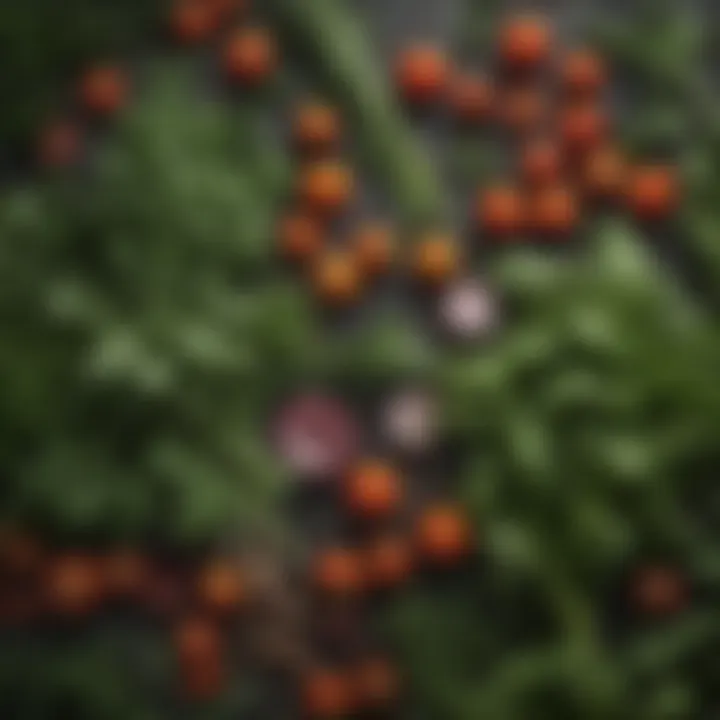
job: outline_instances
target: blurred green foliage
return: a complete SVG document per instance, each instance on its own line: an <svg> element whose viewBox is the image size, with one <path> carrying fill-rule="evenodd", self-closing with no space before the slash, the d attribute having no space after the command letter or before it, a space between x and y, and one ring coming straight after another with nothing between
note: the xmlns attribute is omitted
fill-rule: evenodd
<svg viewBox="0 0 720 720"><path fill-rule="evenodd" d="M634 233L619 220L597 227L586 255L566 263L522 254L506 257L495 271L514 315L502 338L481 354L447 359L443 373L448 429L463 460L459 490L476 523L488 567L469 587L412 598L395 609L395 623L405 643L415 682L434 709L428 717L638 718L694 717L704 694L714 690L707 680L671 676L673 668L690 667L694 657L718 646L716 609L699 601L677 626L665 628L654 641L633 630L614 647L609 640L613 588L626 567L646 557L673 557L710 593L720 588L720 541L714 527L699 524L690 497L713 497L714 473L719 464L720 396L715 377L720 355L720 339L715 320L689 300ZM643 645L664 639L672 649L645 667ZM677 693L667 703L658 699L676 685Z"/></svg>
<svg viewBox="0 0 720 720"><path fill-rule="evenodd" d="M237 114L218 103L198 101L187 76L174 66L158 68L146 97L139 100L107 143L98 148L89 177L15 189L5 197L2 215L2 367L10 382L4 384L0 402L3 431L4 509L42 518L59 531L99 532L113 536L150 532L184 542L215 535L244 516L263 515L280 475L266 449L258 419L283 382L291 383L313 345L316 328L300 292L273 273L272 229L286 182L286 159L262 140L263 112Z"/></svg>
<svg viewBox="0 0 720 720"><path fill-rule="evenodd" d="M449 355L442 360L441 380L453 453L460 460L459 493L473 516L483 550L478 565L455 583L423 588L393 607L383 620L402 649L417 701L414 711L421 718L525 720L592 718L697 719L713 716L718 700L720 627L716 603L720 584L719 496L715 480L720 461L720 396L716 378L720 349L717 315L719 147L717 106L705 63L712 29L709 17L672 2L628 6L617 22L594 25L616 74L618 128L625 146L634 157L676 159L685 183L684 209L675 226L658 233L639 232L622 217L606 217L586 230L581 253L561 258L525 251L506 253L490 273L506 298L509 321L500 339L480 352ZM634 563L666 557L690 574L696 594L690 610L673 621L654 623L631 613L623 586ZM484 178L488 149L472 159L463 140L458 152L465 176ZM488 41L470 22L461 29L471 45ZM481 0L467 7L487 7Z"/></svg>
<svg viewBox="0 0 720 720"><path fill-rule="evenodd" d="M4 68L0 76L0 95L3 99L3 111L0 120L0 157L17 155L18 151L30 141L39 123L65 105L72 96L74 78L89 62L125 56L130 52L144 49L157 28L157 22L164 3L157 0L125 0L119 3L112 0L29 0L25 2L5 2L0 5L0 67Z"/></svg>

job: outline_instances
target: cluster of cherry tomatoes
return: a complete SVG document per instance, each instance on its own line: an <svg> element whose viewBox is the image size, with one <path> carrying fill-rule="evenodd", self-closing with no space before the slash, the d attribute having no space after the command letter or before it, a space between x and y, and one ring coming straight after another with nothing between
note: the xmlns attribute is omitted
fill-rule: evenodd
<svg viewBox="0 0 720 720"><path fill-rule="evenodd" d="M348 242L342 247L329 243L334 223L350 205L357 187L353 170L337 156L342 140L342 120L337 109L323 102L309 101L297 109L293 122L293 144L302 160L292 201L278 225L277 238L279 253L305 272L316 296L328 305L345 307L357 300L368 283L390 269L397 251L395 231L391 224L383 220L364 223L352 232Z"/></svg>
<svg viewBox="0 0 720 720"><path fill-rule="evenodd" d="M437 228L429 229L409 243L409 249L401 249L398 229L386 219L363 220L347 234L342 245L332 241L336 223L351 206L357 190L357 183L353 169L339 154L342 143L342 118L338 109L325 102L311 101L297 108L292 123L293 145L300 158L300 168L293 198L278 226L277 240L280 254L303 270L316 298L328 307L345 308L357 302L377 279L399 267L409 269L412 276L425 287L437 287L441 282L454 276L461 267L457 247L450 234Z"/></svg>
<svg viewBox="0 0 720 720"><path fill-rule="evenodd" d="M306 393L288 400L278 413L273 435L276 452L304 490L319 490L332 505L344 521L343 527L353 539L328 539L313 550L307 564L306 584L313 602L313 617L330 617L337 611L349 614L351 623L359 626L365 610L377 597L386 597L407 588L418 575L427 571L452 571L465 565L475 552L474 531L461 506L440 497L417 506L415 494L403 469L406 460L420 459L437 447L439 429L433 398L426 392L415 388L403 390L388 398L376 419L388 453L397 459L363 454L363 427L348 405L336 398L317 393ZM375 690L371 703L355 686L354 660L339 662L324 655L303 679L302 704L309 717L345 717L363 709L391 709L397 705L400 682L396 669L384 658L384 691ZM378 676L380 660L374 660Z"/></svg>
<svg viewBox="0 0 720 720"><path fill-rule="evenodd" d="M416 44L399 53L393 74L400 94L412 106L425 108L444 107L463 128L500 128L510 134L518 149L515 176L477 189L471 210L474 225L483 238L506 241L527 235L553 239L568 237L577 229L585 211L602 202L626 209L642 222L663 221L678 207L681 192L677 169L665 163L632 163L613 138L607 91L608 71L603 57L593 49L581 47L562 52L555 45L552 27L542 16L511 17L500 30L497 45L497 76L458 69L439 48ZM303 103L293 116L293 143L301 159L293 201L278 226L278 245L282 255L303 266L318 297L332 305L347 305L358 298L369 281L388 270L399 257L396 232L386 220L363 222L342 249L328 242L334 220L349 207L357 186L352 168L338 156L343 138L342 118L336 107L314 100ZM220 63L229 81L245 88L256 88L271 79L279 67L279 51L273 34L262 25L237 22L249 11L245 0L177 0L169 24L175 40L190 46L215 38L228 23L234 23L223 36ZM91 67L78 81L77 96L81 108L93 118L111 118L127 103L133 86L129 75L120 65L108 64ZM462 266L461 250L452 232L431 229L411 242L409 266L418 280L436 287L457 275ZM55 119L48 124L40 135L39 156L44 166L65 166L77 160L83 136L77 121Z"/></svg>
<svg viewBox="0 0 720 720"><path fill-rule="evenodd" d="M249 3L245 0L175 0L168 22L168 31L174 41L184 47L197 46L216 39L222 43L219 64L228 81L236 85L249 88L259 86L274 75L278 64L278 49L273 34L261 25L241 22L249 15ZM80 114L90 120L109 120L125 107L130 99L133 87L131 74L123 65L115 62L107 62L90 66L77 81L75 94ZM50 119L41 130L38 140L37 154L39 164L46 168L61 168L74 165L82 154L85 133L83 123L76 116Z"/></svg>
<svg viewBox="0 0 720 720"><path fill-rule="evenodd" d="M528 237L563 239L575 232L585 211L601 203L625 209L642 222L664 221L677 207L680 195L679 180L674 166L655 162L633 164L613 138L613 125L608 94L608 69L602 54L589 47L575 47L565 50L557 46L551 24L539 14L510 17L500 30L496 45L496 67L492 73L456 69L440 49L424 45L413 46L400 53L395 72L398 87L409 105L425 108L443 107L463 130L491 129L509 138L516 149L513 175L477 189L471 213L476 230L485 240L502 241Z"/></svg>
<svg viewBox="0 0 720 720"><path fill-rule="evenodd" d="M208 692L207 676L189 672L188 629L197 627L196 617L212 618L218 622L233 620L246 610L249 595L247 578L239 562L230 556L212 558L199 565L179 567L135 550L117 549L103 553L72 550L61 552L47 550L34 536L20 530L5 528L0 545L0 618L6 625L19 626L31 621L78 622L106 610L129 607L145 611L151 615L177 624L178 657L188 689L193 693ZM209 669L209 661L203 663L203 674Z"/></svg>
<svg viewBox="0 0 720 720"><path fill-rule="evenodd" d="M601 207L627 212L642 224L665 221L678 207L681 193L677 168L662 162L632 162L614 138L608 91L608 70L602 54L589 47L557 48L550 23L543 16L511 16L500 30L497 42L497 69L491 74L458 69L438 47L419 44L400 51L393 74L400 95L409 106L427 111L440 109L450 114L462 131L499 131L511 140L515 158L513 175L476 189L470 213L476 233L483 241L504 242L531 237L553 240L568 238L578 229L586 213ZM333 226L327 222L341 215L351 203L355 187L352 169L337 156L342 138L342 124L338 110L326 104L310 103L299 108L293 121L295 146L302 158L294 204L281 221L277 235L281 253L304 267L317 296L328 304L345 306L357 300L370 280L389 270L398 260L425 286L439 289L458 276L463 266L462 249L451 231L432 228L410 240L409 258L401 258L394 229L386 222L363 223L340 249L328 242Z"/></svg>
<svg viewBox="0 0 720 720"><path fill-rule="evenodd" d="M407 488L399 470L389 463L377 460L363 460L352 467L341 484L341 504L351 518L364 522L373 530L365 547L359 552L345 548L334 548L320 554L314 563L313 574L316 585L327 593L337 594L358 593L368 588L387 589L406 583L419 561L435 566L450 567L465 559L473 548L473 535L469 523L461 509L450 503L433 503L420 511L410 538L403 534L384 531L383 526L400 516L406 504Z"/></svg>
<svg viewBox="0 0 720 720"><path fill-rule="evenodd" d="M171 622L178 668L184 692L198 700L214 696L225 688L229 630L236 622L254 623L255 613L264 600L253 575L233 556L211 558L199 566L176 567L135 551L119 550L103 553L46 551L32 535L6 528L0 543L0 619L13 628L31 621L80 622L103 611L128 606ZM344 502L352 514L376 525L363 547L336 546L323 549L311 559L307 587L327 608L344 607L371 592L386 591L407 583L419 556L436 566L455 565L468 555L472 546L470 529L461 513L453 506L439 505L427 509L418 520L414 542L402 535L380 532L380 522L399 512L403 494L400 476L388 464L365 462L354 468L345 479ZM387 707L398 701L399 673L387 658L376 653L366 653L341 666L324 663L298 669L300 703L309 717L331 717L354 710Z"/></svg>

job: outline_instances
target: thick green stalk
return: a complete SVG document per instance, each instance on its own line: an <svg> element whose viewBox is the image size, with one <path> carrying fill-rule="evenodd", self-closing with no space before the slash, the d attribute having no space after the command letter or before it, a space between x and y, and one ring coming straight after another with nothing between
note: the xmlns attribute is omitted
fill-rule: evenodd
<svg viewBox="0 0 720 720"><path fill-rule="evenodd" d="M374 170L385 184L386 190L397 205L402 218L411 225L443 221L446 205L441 185L427 156L413 137L412 130L403 118L401 107L394 97L385 69L375 62L377 51L369 42L360 20L342 0L315 0L308 2L293 0L272 0L269 4L271 13L277 22L281 31L290 35L290 41L297 44L347 113L361 148L367 152Z"/></svg>

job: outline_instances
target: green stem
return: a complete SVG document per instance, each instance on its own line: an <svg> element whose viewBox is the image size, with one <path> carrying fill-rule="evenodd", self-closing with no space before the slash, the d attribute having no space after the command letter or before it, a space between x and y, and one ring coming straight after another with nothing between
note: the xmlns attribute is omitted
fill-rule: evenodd
<svg viewBox="0 0 720 720"><path fill-rule="evenodd" d="M289 33L307 55L335 96L344 106L357 133L360 145L367 151L374 169L385 181L386 189L398 206L402 219L411 225L440 222L445 219L446 204L442 188L427 156L416 141L387 80L387 72L375 62L377 52L368 41L359 18L340 0L314 0L310 2L297 2L293 0L274 0L268 5L282 32Z"/></svg>
<svg viewBox="0 0 720 720"><path fill-rule="evenodd" d="M584 596L580 588L560 561L555 548L547 546L541 550L543 570L541 578L542 590L548 601L548 605L555 612L558 625L562 634L567 676L576 697L584 706L594 710L586 717L600 719L615 716L618 706L620 691L619 680L606 654L599 632L592 604Z"/></svg>

